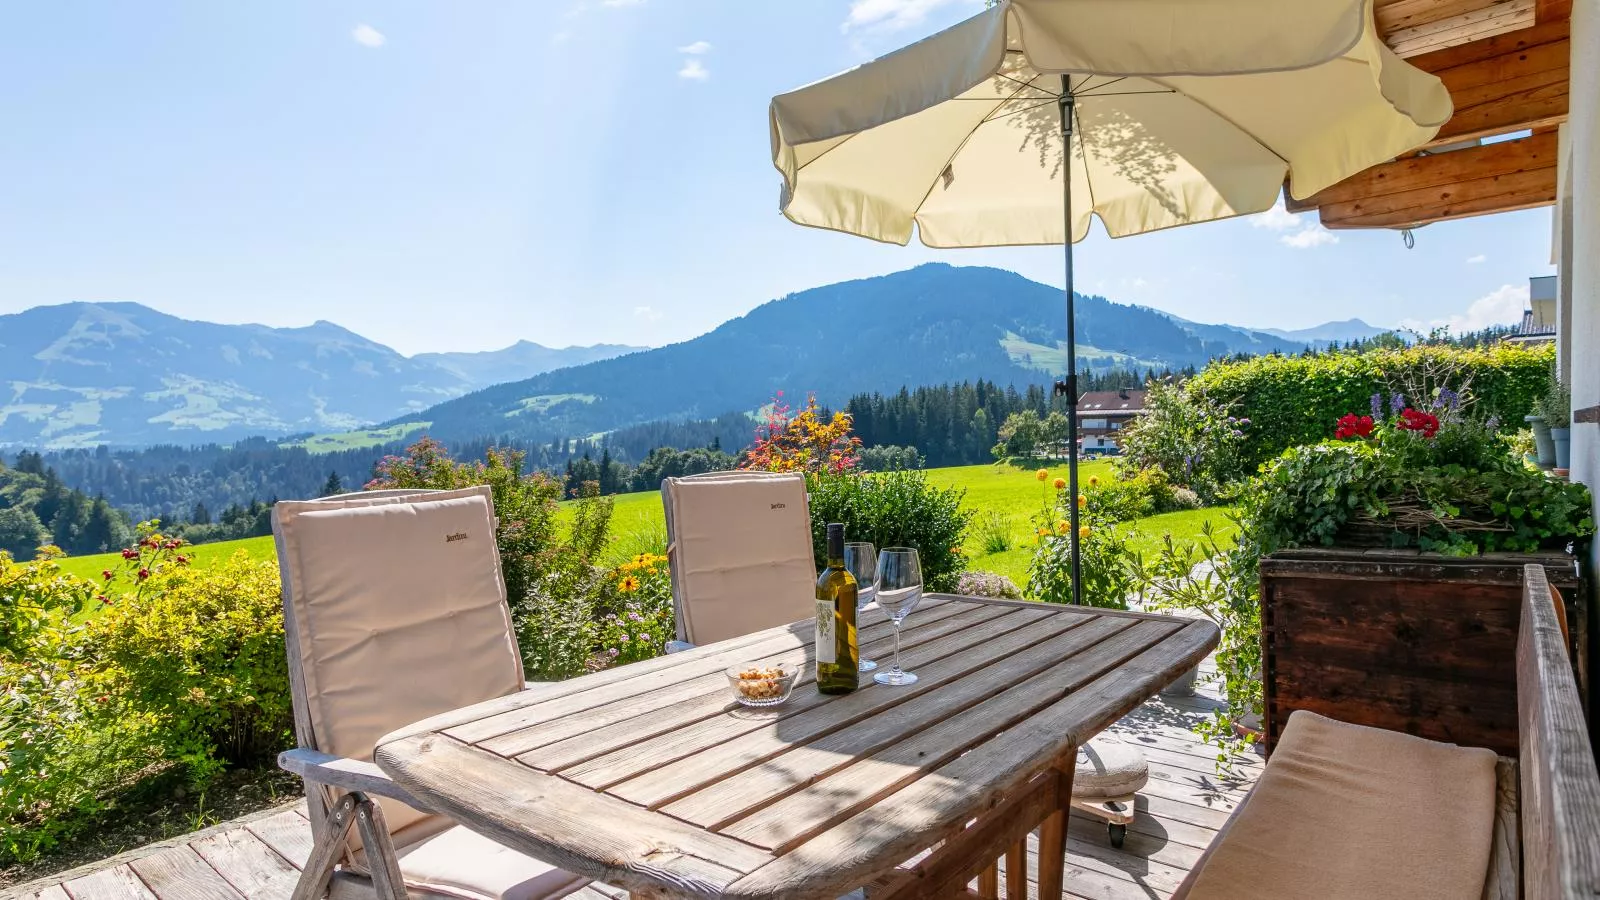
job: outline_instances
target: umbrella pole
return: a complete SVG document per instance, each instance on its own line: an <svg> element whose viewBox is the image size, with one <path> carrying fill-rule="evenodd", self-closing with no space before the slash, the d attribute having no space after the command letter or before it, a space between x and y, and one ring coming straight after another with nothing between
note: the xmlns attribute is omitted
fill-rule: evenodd
<svg viewBox="0 0 1600 900"><path fill-rule="evenodd" d="M1075 308L1072 231L1071 143L1075 104L1068 74L1061 75L1062 92L1058 100L1061 121L1062 149L1065 292L1066 310L1066 378L1068 437L1070 534L1072 594L1074 604L1082 605L1081 544L1078 465L1079 459L1077 402L1079 397L1075 347Z"/></svg>

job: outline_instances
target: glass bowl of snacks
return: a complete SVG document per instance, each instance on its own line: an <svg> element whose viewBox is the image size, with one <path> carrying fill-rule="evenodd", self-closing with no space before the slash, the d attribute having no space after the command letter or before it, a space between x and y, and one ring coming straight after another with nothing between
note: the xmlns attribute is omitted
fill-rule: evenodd
<svg viewBox="0 0 1600 900"><path fill-rule="evenodd" d="M773 663L748 663L726 669L726 674L733 689L736 701L747 706L766 707L781 704L789 698L799 673L799 668L791 664Z"/></svg>

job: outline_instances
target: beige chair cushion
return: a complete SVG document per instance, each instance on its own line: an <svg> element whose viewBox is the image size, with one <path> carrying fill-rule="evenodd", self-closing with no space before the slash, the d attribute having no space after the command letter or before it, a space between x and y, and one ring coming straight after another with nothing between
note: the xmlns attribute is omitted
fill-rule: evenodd
<svg viewBox="0 0 1600 900"><path fill-rule="evenodd" d="M1346 724L1305 711L1294 712L1256 786L1192 877L1188 900L1297 900L1367 900L1391 897L1413 900L1478 900L1488 867L1496 798L1495 753L1485 749L1464 748L1385 730Z"/></svg>
<svg viewBox="0 0 1600 900"><path fill-rule="evenodd" d="M294 680L297 728L303 746L354 759L371 760L375 742L385 734L420 719L522 689L523 670L506 603L488 487L461 490L312 501L280 501L274 508L274 526L284 584L286 621ZM381 800L391 831L398 832L431 817L446 822L387 799ZM360 846L352 831L351 849Z"/></svg>
<svg viewBox="0 0 1600 900"><path fill-rule="evenodd" d="M1148 782L1149 769L1146 757L1140 749L1115 739L1102 736L1078 749L1072 792L1074 798L1097 799L1121 797L1134 794Z"/></svg>
<svg viewBox="0 0 1600 900"><path fill-rule="evenodd" d="M670 566L677 614L679 639L702 645L814 617L816 572L805 480L802 475L758 472L721 472L664 480L662 489L667 515Z"/></svg>
<svg viewBox="0 0 1600 900"><path fill-rule="evenodd" d="M589 880L531 858L460 826L454 826L434 837L397 849L403 878L409 888L419 888L433 895L464 900L549 900L565 896L583 887Z"/></svg>

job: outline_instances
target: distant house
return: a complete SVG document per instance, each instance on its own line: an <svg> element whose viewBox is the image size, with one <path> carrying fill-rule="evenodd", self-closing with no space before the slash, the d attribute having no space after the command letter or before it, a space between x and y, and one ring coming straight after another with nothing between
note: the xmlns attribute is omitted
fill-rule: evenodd
<svg viewBox="0 0 1600 900"><path fill-rule="evenodd" d="M1141 389L1122 389L1120 390L1087 392L1081 396L1078 405L1082 451L1087 454L1114 454L1120 452L1119 432L1137 417L1144 413L1146 391Z"/></svg>
<svg viewBox="0 0 1600 900"><path fill-rule="evenodd" d="M1506 340L1522 343L1553 343L1557 337L1557 276L1541 276L1529 278L1530 294L1529 306L1524 312L1522 320L1515 332L1507 336Z"/></svg>

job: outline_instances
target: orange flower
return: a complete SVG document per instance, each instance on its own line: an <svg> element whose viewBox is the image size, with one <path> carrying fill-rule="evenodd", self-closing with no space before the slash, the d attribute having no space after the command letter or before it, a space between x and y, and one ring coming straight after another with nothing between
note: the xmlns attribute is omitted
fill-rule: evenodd
<svg viewBox="0 0 1600 900"><path fill-rule="evenodd" d="M1079 539L1087 539L1091 533L1091 528L1087 524L1079 527Z"/></svg>
<svg viewBox="0 0 1600 900"><path fill-rule="evenodd" d="M1041 469L1036 471L1036 477L1038 481L1043 482L1047 480L1049 476L1047 469Z"/></svg>
<svg viewBox="0 0 1600 900"><path fill-rule="evenodd" d="M1097 487L1099 484L1099 480L1097 476L1090 476L1088 482L1091 487Z"/></svg>
<svg viewBox="0 0 1600 900"><path fill-rule="evenodd" d="M1084 508L1087 506L1088 498L1084 495L1080 494L1077 500L1079 508Z"/></svg>
<svg viewBox="0 0 1600 900"><path fill-rule="evenodd" d="M1042 527L1038 528L1036 533L1038 537L1042 538L1048 536L1049 532L1049 529Z"/></svg>
<svg viewBox="0 0 1600 900"><path fill-rule="evenodd" d="M1070 523L1065 520L1058 521L1056 528L1058 532L1064 535L1070 532Z"/></svg>
<svg viewBox="0 0 1600 900"><path fill-rule="evenodd" d="M1053 482L1053 487L1058 491L1066 488L1067 484L1066 480L1058 477Z"/></svg>

